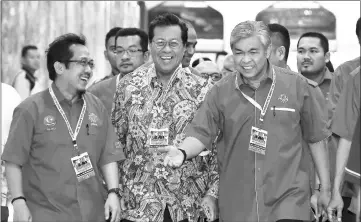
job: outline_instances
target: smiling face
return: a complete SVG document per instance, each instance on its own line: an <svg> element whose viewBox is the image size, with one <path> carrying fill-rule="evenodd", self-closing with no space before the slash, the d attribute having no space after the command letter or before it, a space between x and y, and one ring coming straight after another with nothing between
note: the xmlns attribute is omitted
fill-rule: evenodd
<svg viewBox="0 0 361 222"><path fill-rule="evenodd" d="M233 44L232 51L234 56L233 56L235 64L235 69L244 77L251 80L259 78L263 71L264 67L267 63L267 57L269 57L270 51L270 47L266 48L258 36L251 36L247 38L241 39L237 42Z"/></svg>
<svg viewBox="0 0 361 222"><path fill-rule="evenodd" d="M322 72L325 68L326 64L329 60L329 53L325 53L321 45L321 42L319 38L313 37L304 37L300 39L297 50L297 64L298 70L301 74L306 76L310 75L314 75Z"/></svg>
<svg viewBox="0 0 361 222"><path fill-rule="evenodd" d="M164 75L171 75L180 64L182 60L185 51L185 47L182 41L181 36L181 28L177 25L170 26L161 26L155 27L154 32L154 36L151 43L151 55L155 65L156 71ZM166 43L164 46L164 42Z"/></svg>
<svg viewBox="0 0 361 222"><path fill-rule="evenodd" d="M70 46L70 49L73 53L73 57L69 60L77 60L83 62L69 62L68 68L62 67L61 75L57 77L64 79L63 82L67 83L70 90L74 90L77 92L81 92L85 91L87 84L93 73L91 67L86 63L92 60L88 49L86 46L78 44L74 44ZM81 63L86 61L85 65Z"/></svg>

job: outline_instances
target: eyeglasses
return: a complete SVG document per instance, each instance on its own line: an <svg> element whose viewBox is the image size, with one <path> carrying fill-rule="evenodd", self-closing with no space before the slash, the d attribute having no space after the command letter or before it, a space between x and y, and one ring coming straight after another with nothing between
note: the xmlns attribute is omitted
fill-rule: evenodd
<svg viewBox="0 0 361 222"><path fill-rule="evenodd" d="M89 60L67 60L63 62L74 62L78 64L83 66L85 69L88 64L90 68L91 69L93 70L95 66L94 61L92 60L87 61Z"/></svg>
<svg viewBox="0 0 361 222"><path fill-rule="evenodd" d="M178 49L180 47L181 43L177 40L166 41L164 40L155 40L157 41L152 41L154 42L157 49L163 49L168 44L170 48L174 49Z"/></svg>
<svg viewBox="0 0 361 222"><path fill-rule="evenodd" d="M139 52L143 52L143 50L141 49L136 49L132 48L130 49L125 50L121 49L116 49L112 52L114 53L118 56L122 56L126 51L129 55L130 56L132 57L137 56L135 55Z"/></svg>

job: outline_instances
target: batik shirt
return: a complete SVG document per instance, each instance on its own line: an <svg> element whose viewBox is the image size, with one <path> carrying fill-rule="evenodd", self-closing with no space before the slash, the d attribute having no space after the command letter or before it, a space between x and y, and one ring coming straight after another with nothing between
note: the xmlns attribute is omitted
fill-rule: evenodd
<svg viewBox="0 0 361 222"><path fill-rule="evenodd" d="M169 129L168 145L179 146L185 138L184 129L193 118L196 111L200 106L209 90L213 85L211 81L195 75L180 67L176 69L166 87L161 84L156 74L154 64L147 67L140 68L122 78L117 86L111 119L124 150L126 160L119 162L120 184L128 209L124 213L123 218L133 221L163 221L164 209L168 207L173 221L180 221L186 219L190 221L196 221L201 211L200 202L205 195L218 196L218 176L216 158L213 151L204 157L199 156L185 162L180 168L174 169L164 166L164 154L157 152L154 146L150 146L150 128L163 129Z"/></svg>

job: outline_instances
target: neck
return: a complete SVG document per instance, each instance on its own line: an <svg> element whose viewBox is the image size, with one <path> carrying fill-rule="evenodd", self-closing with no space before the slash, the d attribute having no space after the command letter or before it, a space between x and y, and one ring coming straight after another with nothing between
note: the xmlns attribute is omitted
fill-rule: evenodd
<svg viewBox="0 0 361 222"><path fill-rule="evenodd" d="M55 84L59 90L61 94L65 97L65 99L73 103L79 98L80 98L80 93L76 91L76 90L69 86L71 85L67 83L64 84L61 80L57 79L56 81L55 79Z"/></svg>
<svg viewBox="0 0 361 222"><path fill-rule="evenodd" d="M312 74L305 75L303 75L307 78L314 81L315 82L319 84L320 84L322 80L324 77L326 69L322 69L322 71Z"/></svg>
<svg viewBox="0 0 361 222"><path fill-rule="evenodd" d="M120 73L118 69L112 69L111 75L114 76L118 75Z"/></svg>
<svg viewBox="0 0 361 222"><path fill-rule="evenodd" d="M34 75L34 74L36 70L24 65L23 64L22 69L23 69L30 73L30 74Z"/></svg>
<svg viewBox="0 0 361 222"><path fill-rule="evenodd" d="M166 86L174 73L175 70L171 71L173 72L167 73L163 73L158 71L156 72L157 76L164 87L165 86Z"/></svg>
<svg viewBox="0 0 361 222"><path fill-rule="evenodd" d="M280 67L285 69L289 68L287 66L287 63L284 61L280 61L279 66Z"/></svg>

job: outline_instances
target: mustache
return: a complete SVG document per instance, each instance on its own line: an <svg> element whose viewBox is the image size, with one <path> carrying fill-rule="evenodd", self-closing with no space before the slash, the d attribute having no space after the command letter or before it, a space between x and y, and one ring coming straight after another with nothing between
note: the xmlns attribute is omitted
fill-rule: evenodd
<svg viewBox="0 0 361 222"><path fill-rule="evenodd" d="M301 64L303 65L307 63L309 64L313 64L311 60L304 60Z"/></svg>

